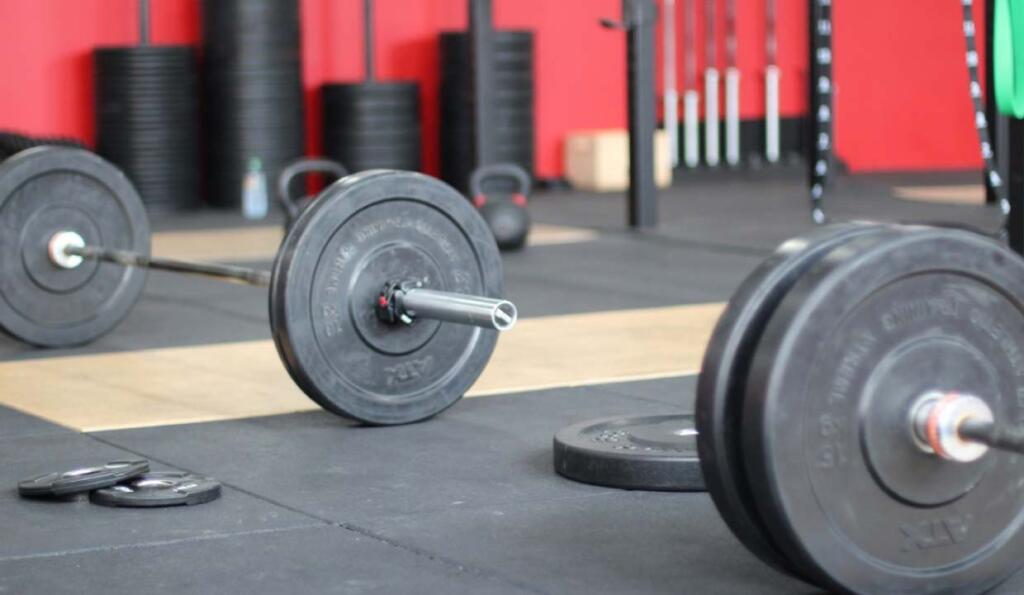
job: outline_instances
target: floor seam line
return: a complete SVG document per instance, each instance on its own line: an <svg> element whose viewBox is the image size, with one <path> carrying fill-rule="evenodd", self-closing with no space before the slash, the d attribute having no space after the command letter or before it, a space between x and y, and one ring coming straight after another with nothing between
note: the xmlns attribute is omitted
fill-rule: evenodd
<svg viewBox="0 0 1024 595"><path fill-rule="evenodd" d="M514 580L498 572L456 560L424 548L411 545L385 536L355 524L342 522L336 523L337 527L357 534L411 554L454 569L461 573L465 573L490 580L494 580L540 595L552 595L545 591L541 590L534 586Z"/></svg>
<svg viewBox="0 0 1024 595"><path fill-rule="evenodd" d="M258 529L228 533L221 533L213 535L199 535L185 538L138 543L101 546L32 554L28 554L0 557L0 563L61 557L75 555L136 549L161 547L198 542L218 540L257 535L316 529L324 529L329 527L320 523L289 527Z"/></svg>
<svg viewBox="0 0 1024 595"><path fill-rule="evenodd" d="M218 480L222 485L247 495L258 500L314 520L324 525L332 525L336 522L289 505L279 502L226 481ZM166 460L161 459L142 452L131 449L114 442L95 435L86 433L87 436L97 441L112 447L120 449L138 456L144 457L153 461L191 473L203 474Z"/></svg>
<svg viewBox="0 0 1024 595"><path fill-rule="evenodd" d="M440 509L423 511L418 513L399 514L383 517L387 520L395 520L452 513L476 513L500 507L516 507L533 504L563 502L586 499L617 494L626 490L615 488L610 488L589 484L585 485L595 491L585 493L554 497L546 497L518 500L513 502L486 504L471 506L461 507L456 510L450 509ZM559 475L558 478L568 482L572 481ZM576 485L584 485L575 481Z"/></svg>

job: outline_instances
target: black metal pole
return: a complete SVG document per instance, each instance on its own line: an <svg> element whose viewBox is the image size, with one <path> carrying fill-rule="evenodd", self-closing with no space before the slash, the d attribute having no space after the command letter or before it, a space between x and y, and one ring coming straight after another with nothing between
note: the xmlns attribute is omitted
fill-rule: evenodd
<svg viewBox="0 0 1024 595"><path fill-rule="evenodd" d="M1005 195L1006 202L1002 207L1009 211L1005 220L1008 246L1019 254L1024 254L1024 120L1000 114L995 101L994 27L995 0L984 0L984 18L986 30L985 58L986 70L986 87L985 116L988 126L989 142L993 157L985 159L995 159L994 170L1001 185L993 184L989 170L991 161L986 164L985 173L986 203L999 204Z"/></svg>
<svg viewBox="0 0 1024 595"><path fill-rule="evenodd" d="M149 25L150 21L150 11L149 0L139 0L139 45L146 46L150 44L150 29Z"/></svg>
<svg viewBox="0 0 1024 595"><path fill-rule="evenodd" d="M623 19L627 32L627 60L630 164L629 175L628 217L630 226L638 228L648 228L656 226L658 221L657 195L654 177L654 137L656 124L655 111L656 99L654 69L654 36L657 12L654 0L623 0Z"/></svg>
<svg viewBox="0 0 1024 595"><path fill-rule="evenodd" d="M495 78L494 74L493 41L494 36L491 0L470 0L469 5L470 24L472 77L474 86L474 127L475 131L474 140L476 161L475 168L495 163L494 121L496 114L494 98L494 88Z"/></svg>
<svg viewBox="0 0 1024 595"><path fill-rule="evenodd" d="M373 0L364 0L363 10L364 26L364 76L366 82L373 82L375 78L374 43L374 4Z"/></svg>
<svg viewBox="0 0 1024 595"><path fill-rule="evenodd" d="M831 0L810 0L809 25L810 74L808 79L809 107L807 121L806 149L812 218L816 223L824 223L826 219L823 200L832 164L833 126L832 31Z"/></svg>
<svg viewBox="0 0 1024 595"><path fill-rule="evenodd" d="M1009 210L1007 225L1009 247L1019 254L1024 254L1024 120L1013 118L1007 118L1008 122L1007 131L1008 152L1005 160L1008 174L1006 188Z"/></svg>
<svg viewBox="0 0 1024 595"><path fill-rule="evenodd" d="M1008 142L1008 119L1000 114L996 106L994 80L994 26L994 0L984 0L984 19L986 35L985 52L985 87L986 91L985 106L986 118L989 123L989 132L992 150L998 174L1002 180L1008 180L1008 171L1006 167L1009 146ZM987 178L987 172L983 172L987 203L996 204L999 200L999 194Z"/></svg>

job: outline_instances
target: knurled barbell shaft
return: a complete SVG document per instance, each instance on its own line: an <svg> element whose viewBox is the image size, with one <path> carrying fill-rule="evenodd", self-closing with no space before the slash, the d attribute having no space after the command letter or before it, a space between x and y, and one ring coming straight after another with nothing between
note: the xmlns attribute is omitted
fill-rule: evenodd
<svg viewBox="0 0 1024 595"><path fill-rule="evenodd" d="M116 263L125 266L133 266L199 275L242 282L250 285L268 287L271 280L271 272L224 264L199 262L151 256L132 251L107 249L91 246L68 246L63 249L67 254L80 256L89 259L93 259Z"/></svg>

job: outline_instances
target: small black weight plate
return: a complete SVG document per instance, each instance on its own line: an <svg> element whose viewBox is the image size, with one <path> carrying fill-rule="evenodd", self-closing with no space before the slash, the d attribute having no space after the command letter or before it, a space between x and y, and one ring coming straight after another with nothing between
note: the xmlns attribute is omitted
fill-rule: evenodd
<svg viewBox="0 0 1024 595"><path fill-rule="evenodd" d="M785 572L796 574L785 557L774 545L767 529L759 519L748 480L743 472L740 436L740 422L751 358L771 314L792 286L811 266L832 249L863 235L877 233L886 228L860 224L840 224L825 227L786 241L746 278L734 294L717 323L707 347L697 385L696 424L701 465L708 489L717 508L729 527L745 546L765 562Z"/></svg>
<svg viewBox="0 0 1024 595"><path fill-rule="evenodd" d="M203 504L218 499L221 494L221 484L211 478L187 472L169 471L159 471L146 473L115 485L91 492L90 501L95 504L114 507L148 508Z"/></svg>
<svg viewBox="0 0 1024 595"><path fill-rule="evenodd" d="M0 328L15 337L38 346L63 347L88 343L109 331L126 316L139 297L145 280L145 269L87 260L74 269L61 269L50 262L47 249L50 238L59 231L78 232L87 245L149 253L150 231L142 201L128 178L114 166L93 153L78 149L41 147L20 153L0 164Z"/></svg>
<svg viewBox="0 0 1024 595"><path fill-rule="evenodd" d="M692 415L672 414L625 417L614 417L588 421L568 426L556 432L553 442L554 464L556 472L570 479L591 484L635 490L670 491L703 491L705 487L696 448L696 432Z"/></svg>
<svg viewBox="0 0 1024 595"><path fill-rule="evenodd" d="M149 470L149 463L145 460L133 460L129 461L116 461L97 466L79 468L61 472L50 473L33 478L20 481L18 485L19 495L29 497L52 496L66 496L106 487L141 475Z"/></svg>
<svg viewBox="0 0 1024 595"><path fill-rule="evenodd" d="M1016 424L1024 415L1024 261L1006 247L974 233L948 229L908 228L907 232L859 237L833 249L797 280L770 318L753 357L742 417L744 461L756 505L775 542L804 577L829 590L847 593L979 593L987 591L1021 566L1024 522L1024 457L993 449L973 463L951 462L921 450L912 439L910 412L920 397L934 390L971 394L987 402L1000 422Z"/></svg>
<svg viewBox="0 0 1024 595"><path fill-rule="evenodd" d="M410 423L428 418L453 405L476 380L494 349L498 331L424 319L409 325L389 325L378 320L373 307L386 281L415 280L432 289L498 298L502 292L502 270L499 252L489 229L468 200L443 182L418 173L383 170L373 170L346 177L325 189L297 219L285 237L275 262L270 294L270 320L278 352L296 383L317 403L332 412L372 424L384 425Z"/></svg>

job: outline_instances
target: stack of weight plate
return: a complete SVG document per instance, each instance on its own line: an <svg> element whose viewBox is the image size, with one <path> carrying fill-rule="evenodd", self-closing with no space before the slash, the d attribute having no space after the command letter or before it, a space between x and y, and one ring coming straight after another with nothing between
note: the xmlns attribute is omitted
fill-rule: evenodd
<svg viewBox="0 0 1024 595"><path fill-rule="evenodd" d="M421 136L419 87L417 83L396 81L324 85L322 92L324 154L329 158L340 162L351 172L380 168L417 171L421 168Z"/></svg>
<svg viewBox="0 0 1024 595"><path fill-rule="evenodd" d="M69 137L52 137L30 136L7 130L0 130L0 162L22 151L35 147L51 145L83 149L87 149L86 145L80 140Z"/></svg>
<svg viewBox="0 0 1024 595"><path fill-rule="evenodd" d="M304 154L303 93L301 75L299 11L298 0L203 0L203 44L204 129L206 140L206 194L209 202L217 206L236 207L240 204L243 179L254 159L258 159L269 182L273 183L281 169L291 161Z"/></svg>
<svg viewBox="0 0 1024 595"><path fill-rule="evenodd" d="M188 208L197 205L200 197L199 173L198 87L194 47L186 46L138 46L99 48L94 51L97 143L97 152L120 167L134 183L149 210L167 210Z"/></svg>
<svg viewBox="0 0 1024 595"><path fill-rule="evenodd" d="M532 177L534 168L534 130L533 35L532 31L496 30L494 39L495 101L495 161L514 163L524 168ZM477 165L474 147L474 96L470 37L465 32L443 32L440 37L441 67L441 113L440 117L441 163L441 177L464 193L467 189L469 175Z"/></svg>

